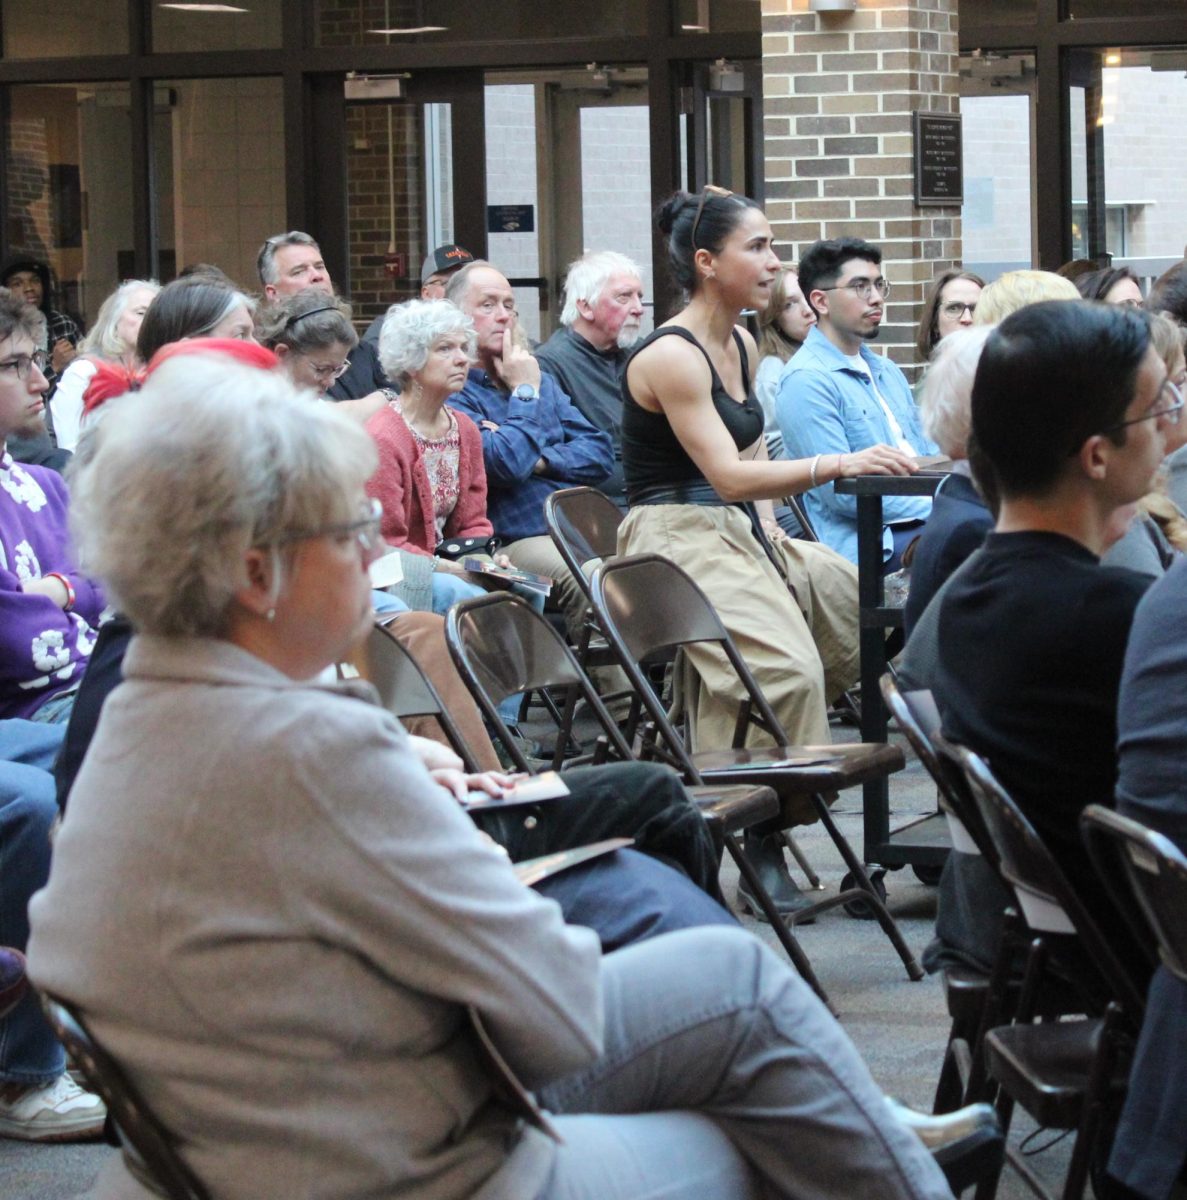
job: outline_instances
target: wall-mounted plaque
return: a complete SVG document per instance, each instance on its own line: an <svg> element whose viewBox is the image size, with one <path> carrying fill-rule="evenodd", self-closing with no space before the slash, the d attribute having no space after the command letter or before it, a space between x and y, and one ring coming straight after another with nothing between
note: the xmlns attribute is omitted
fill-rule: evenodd
<svg viewBox="0 0 1187 1200"><path fill-rule="evenodd" d="M917 111L912 114L915 205L923 206L955 205L963 202L963 178L961 116Z"/></svg>
<svg viewBox="0 0 1187 1200"><path fill-rule="evenodd" d="M488 233L534 233L534 206L530 204L487 205Z"/></svg>

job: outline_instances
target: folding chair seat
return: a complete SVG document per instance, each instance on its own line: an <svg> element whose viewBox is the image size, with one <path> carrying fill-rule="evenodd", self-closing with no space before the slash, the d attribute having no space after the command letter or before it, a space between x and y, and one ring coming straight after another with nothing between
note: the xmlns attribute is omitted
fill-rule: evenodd
<svg viewBox="0 0 1187 1200"><path fill-rule="evenodd" d="M519 597L506 593L494 593L455 604L446 617L446 640L458 670L494 732L521 771L531 769L499 716L498 705L507 696L530 689L552 693L561 690L583 700L602 730L590 763L634 760L630 746L563 638ZM802 976L827 1003L827 998L804 952L786 924L779 919L773 903L739 846L738 832L778 815L779 804L771 788L746 780L731 779L706 785L700 780L689 791L713 833L725 847L751 885L780 942Z"/></svg>
<svg viewBox="0 0 1187 1200"><path fill-rule="evenodd" d="M1094 1145L1105 1129L1105 1113L1124 1091L1133 1043L1144 1012L1144 986L1086 908L1039 836L984 762L972 751L937 738L934 743L941 758L959 767L998 856L1002 875L1010 886L1029 927L1040 935L1029 958L1014 1023L987 1031L984 1040L987 1073L999 1086L998 1111L1005 1129L1016 1102L1043 1126L1077 1131L1062 1194L1065 1200L1076 1200L1083 1195ZM1060 959L1083 996L1084 1018L1033 1024L1035 997L1052 949L1073 941L1081 953ZM1049 1196L1028 1166L1011 1153L1009 1160L1039 1196ZM997 1182L978 1189L978 1200L993 1196Z"/></svg>
<svg viewBox="0 0 1187 1200"><path fill-rule="evenodd" d="M122 1148L125 1163L130 1173L149 1190L176 1200L210 1200L210 1193L180 1155L174 1139L151 1111L114 1059L94 1040L79 1015L65 1001L43 992L42 1005L47 1021L86 1080L89 1089L101 1097L108 1110L108 1142Z"/></svg>
<svg viewBox="0 0 1187 1200"><path fill-rule="evenodd" d="M801 920L841 904L860 900L870 907L914 981L924 975L859 859L832 819L825 797L873 778L882 778L905 766L900 748L881 744L793 746L709 601L685 571L659 555L646 554L616 559L597 568L591 578L591 595L597 617L656 732L655 752L675 765L690 784L748 782L773 787L780 800L779 822L785 827L820 820L844 861L854 886L844 886L840 893L802 909L792 918ZM717 644L726 655L748 698L741 703L732 747L690 752L647 678L642 666L688 645L708 642ZM751 724L765 731L775 746L748 748L743 744Z"/></svg>

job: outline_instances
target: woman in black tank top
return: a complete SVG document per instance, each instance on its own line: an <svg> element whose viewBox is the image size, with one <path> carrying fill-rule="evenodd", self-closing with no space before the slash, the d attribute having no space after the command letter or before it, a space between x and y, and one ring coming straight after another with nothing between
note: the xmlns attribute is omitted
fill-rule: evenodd
<svg viewBox="0 0 1187 1200"><path fill-rule="evenodd" d="M751 385L758 354L750 334L738 325L742 309L763 309L780 268L766 216L752 200L708 187L700 195L675 194L662 209L659 220L676 280L690 296L687 306L636 349L623 374L622 462L631 509L619 532L619 553L662 553L692 575L710 599L794 743L828 743L827 704L858 678L857 570L845 559L817 543L763 536L757 518L773 516L769 501L847 476L873 472L908 473L909 459L885 445L851 455L769 461L763 437L763 415ZM700 750L731 745L742 693L723 654L698 646L687 656L692 677L683 680L693 743ZM745 846L780 908L789 911L802 904L775 839L750 837ZM751 897L741 893L741 903L754 910Z"/></svg>

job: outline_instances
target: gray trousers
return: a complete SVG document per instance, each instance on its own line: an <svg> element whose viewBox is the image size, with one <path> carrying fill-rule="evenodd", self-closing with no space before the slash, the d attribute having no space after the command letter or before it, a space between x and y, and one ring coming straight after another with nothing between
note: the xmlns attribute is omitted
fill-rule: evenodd
<svg viewBox="0 0 1187 1200"><path fill-rule="evenodd" d="M952 1200L944 1176L917 1138L898 1124L847 1035L797 975L757 939L737 929L714 927L672 933L609 955L604 962L605 1045L595 1065L545 1086L538 1094L564 1139L539 1200L841 1200Z"/></svg>

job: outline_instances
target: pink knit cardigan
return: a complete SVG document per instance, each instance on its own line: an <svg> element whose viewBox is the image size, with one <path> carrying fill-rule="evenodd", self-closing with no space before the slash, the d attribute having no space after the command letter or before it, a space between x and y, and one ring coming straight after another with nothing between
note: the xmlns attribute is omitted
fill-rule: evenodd
<svg viewBox="0 0 1187 1200"><path fill-rule="evenodd" d="M379 500L383 506L382 535L389 544L413 552L432 555L437 544L432 491L425 464L409 426L390 404L369 418L366 428L379 449L379 467L366 486L367 494ZM454 411L460 433L458 502L446 521L444 537L490 537L494 531L486 515L487 488L480 432L466 415Z"/></svg>

